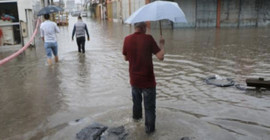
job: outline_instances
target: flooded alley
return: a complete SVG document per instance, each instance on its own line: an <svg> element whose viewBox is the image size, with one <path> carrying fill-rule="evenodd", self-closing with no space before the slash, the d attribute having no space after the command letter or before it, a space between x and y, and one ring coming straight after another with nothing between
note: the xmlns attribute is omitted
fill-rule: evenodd
<svg viewBox="0 0 270 140"><path fill-rule="evenodd" d="M98 122L108 126L124 126L129 134L127 140L178 140L185 136L193 140L269 140L270 134L270 92L266 90L240 90L233 86L224 88L206 84L204 79L210 76L215 75L231 78L238 84L245 84L246 78L256 78L261 77L270 80L270 28L227 28L221 29L209 28L195 29L191 28L179 29L163 29L163 36L165 40L165 61L159 61L154 57L154 67L157 84L156 132L152 135L144 134L144 120L137 122L132 121L132 105L131 88L129 83L128 62L124 61L122 50L124 37L134 32L133 26L116 22L82 18L87 24L91 40L86 42L86 55L78 54L76 42L71 40L72 29L77 17L69 16L69 26L62 26L58 35L58 41L59 63L47 66L45 51L39 35L35 39L37 44L36 48L30 48L18 57L0 67L0 140L76 140L76 134L83 128L94 122ZM159 29L147 30L147 34L152 34L155 40L159 41ZM0 50L0 60L11 54L14 50L4 50Z"/></svg>

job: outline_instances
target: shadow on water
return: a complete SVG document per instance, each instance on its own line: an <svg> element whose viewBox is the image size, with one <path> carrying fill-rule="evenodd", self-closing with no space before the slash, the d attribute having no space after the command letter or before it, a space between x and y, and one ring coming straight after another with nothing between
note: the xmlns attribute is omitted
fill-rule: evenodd
<svg viewBox="0 0 270 140"><path fill-rule="evenodd" d="M109 126L125 126L129 133L128 139L133 140L165 140L175 140L187 136L193 139L222 140L236 140L240 139L251 140L267 140L270 134L269 91L244 91L233 87L223 88L208 85L204 82L205 78L215 74L233 79L237 83L243 84L246 78L259 77L269 77L270 66L269 62L270 56L269 41L270 35L269 29L250 28L244 29L174 29L164 29L163 36L166 41L166 50L165 60L161 62L154 58L154 65L157 84L157 119L156 124L157 130L153 135L149 136L144 133L144 120L135 123L131 118L132 100L131 100L128 69L128 63L123 60L122 47L124 37L134 31L133 27L114 22L100 21L86 18L82 19L87 23L90 34L91 42L86 41L86 51L84 55L77 52L76 41L71 41L71 32L76 19L70 16L70 23L68 27L60 27L61 32L58 36L60 62L50 67L46 65L46 58L43 45L40 41L35 49L29 49L22 55L0 68L0 139L58 139L73 140L78 132L83 128L94 122L99 122ZM152 29L147 32L152 34L157 42L159 38L159 30ZM0 52L1 59L13 51Z"/></svg>

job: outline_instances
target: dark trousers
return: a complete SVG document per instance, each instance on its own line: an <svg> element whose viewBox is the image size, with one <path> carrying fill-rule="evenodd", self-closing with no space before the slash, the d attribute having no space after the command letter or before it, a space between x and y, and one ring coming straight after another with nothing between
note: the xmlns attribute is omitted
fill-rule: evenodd
<svg viewBox="0 0 270 140"><path fill-rule="evenodd" d="M79 52L85 53L85 37L79 37L75 40L77 41L78 51Z"/></svg>
<svg viewBox="0 0 270 140"><path fill-rule="evenodd" d="M142 97L143 95L145 114L145 129L146 133L150 133L155 131L155 125L156 113L155 115L156 109L156 88L140 88L132 87L132 91L133 107L133 118L137 120L142 118Z"/></svg>

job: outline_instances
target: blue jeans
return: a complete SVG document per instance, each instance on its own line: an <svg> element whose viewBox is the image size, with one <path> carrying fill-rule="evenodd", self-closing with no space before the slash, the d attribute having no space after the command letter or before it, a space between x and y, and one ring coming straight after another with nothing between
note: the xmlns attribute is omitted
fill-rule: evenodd
<svg viewBox="0 0 270 140"><path fill-rule="evenodd" d="M156 113L155 115L156 109L156 88L140 88L132 87L132 91L133 107L133 118L137 120L142 118L142 97L143 95L145 114L145 129L146 133L150 133L155 131L155 125Z"/></svg>
<svg viewBox="0 0 270 140"><path fill-rule="evenodd" d="M46 52L46 54L48 58L52 58L52 51L55 57L56 56L58 55L58 46L57 42L45 42L44 45Z"/></svg>

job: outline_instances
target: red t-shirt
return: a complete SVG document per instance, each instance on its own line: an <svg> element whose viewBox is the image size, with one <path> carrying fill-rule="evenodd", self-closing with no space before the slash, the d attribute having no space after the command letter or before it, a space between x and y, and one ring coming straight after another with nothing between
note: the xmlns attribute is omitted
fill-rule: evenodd
<svg viewBox="0 0 270 140"><path fill-rule="evenodd" d="M156 86L155 78L153 68L152 55L157 53L161 50L160 49L157 45L157 44L151 35L143 34L145 33L135 32L136 33L130 35L126 37L124 41L123 52L122 52L127 58L129 62L129 66L130 82L131 85L138 88L151 88Z"/></svg>

